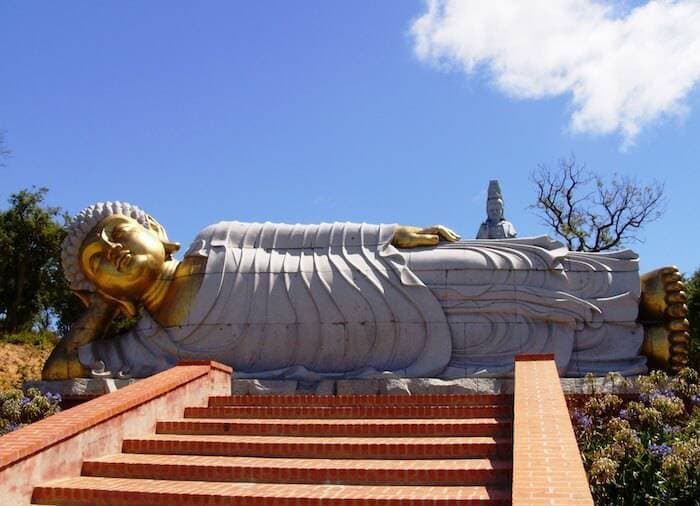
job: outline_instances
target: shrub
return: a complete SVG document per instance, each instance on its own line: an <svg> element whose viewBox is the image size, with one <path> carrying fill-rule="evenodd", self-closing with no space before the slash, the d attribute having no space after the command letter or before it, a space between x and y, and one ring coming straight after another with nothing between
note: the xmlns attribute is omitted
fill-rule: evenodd
<svg viewBox="0 0 700 506"><path fill-rule="evenodd" d="M59 404L62 397L58 394L53 394L49 393L43 394L36 388L31 388L27 390L26 395L20 390L14 390L0 393L0 435L13 431L23 426L40 420L61 410Z"/></svg>
<svg viewBox="0 0 700 506"><path fill-rule="evenodd" d="M32 331L21 332L4 334L0 334L0 342L22 345L23 344L45 348L53 348L58 341L58 337L54 333L47 331L34 332Z"/></svg>
<svg viewBox="0 0 700 506"><path fill-rule="evenodd" d="M593 394L582 408L574 413L574 427L596 504L614 505L697 504L700 487L700 375L693 368L685 368L674 378L658 370L638 380L640 394L637 400L624 400L616 394ZM623 378L619 378L621 384L628 389Z"/></svg>

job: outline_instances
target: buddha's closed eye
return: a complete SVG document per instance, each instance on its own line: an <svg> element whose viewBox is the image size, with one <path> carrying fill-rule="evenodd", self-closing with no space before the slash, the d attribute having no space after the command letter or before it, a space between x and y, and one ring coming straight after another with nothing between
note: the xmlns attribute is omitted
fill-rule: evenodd
<svg viewBox="0 0 700 506"><path fill-rule="evenodd" d="M117 242L122 240L124 238L125 234L127 231L127 226L123 224L119 225L117 225L112 231L112 232L111 236L113 241Z"/></svg>
<svg viewBox="0 0 700 506"><path fill-rule="evenodd" d="M111 239L106 230L104 228L100 235L106 249L106 258L119 271L129 266L133 258L131 250L125 249L123 244L119 241L123 239L126 232L125 227L120 225L114 228L111 232ZM94 271L99 268L100 255L96 255L91 258L90 263Z"/></svg>
<svg viewBox="0 0 700 506"><path fill-rule="evenodd" d="M107 233L106 229L103 229L100 234L100 238L107 247L108 251L108 258L110 255L112 250L119 248L123 248L121 244L112 240Z"/></svg>

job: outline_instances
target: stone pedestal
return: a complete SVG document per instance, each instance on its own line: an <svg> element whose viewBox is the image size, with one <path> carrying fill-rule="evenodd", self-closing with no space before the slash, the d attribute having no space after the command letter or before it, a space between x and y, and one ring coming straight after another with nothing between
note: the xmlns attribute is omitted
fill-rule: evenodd
<svg viewBox="0 0 700 506"><path fill-rule="evenodd" d="M450 380L434 378L397 378L324 380L316 382L307 382L294 380L232 379L231 389L232 395L281 395L302 394L325 395L381 395L462 394L513 394L513 378L479 378L473 377ZM114 391L140 380L132 379L125 380L96 378L81 378L72 380L56 381L29 381L24 384L25 389L34 387L45 393L59 393L66 401L78 402L88 400ZM637 393L636 377L628 377L632 388L623 391L620 385L615 385L606 377L597 377L590 381L583 378L560 378L562 390L566 395L589 394L592 386L596 393Z"/></svg>
<svg viewBox="0 0 700 506"><path fill-rule="evenodd" d="M483 378L474 377L449 380L434 378L398 378L325 380L318 382L306 382L289 380L232 379L232 391L233 395L300 394L337 395L380 395L385 394L398 395L445 394L513 394L514 382L513 378ZM590 380L583 378L560 378L562 390L567 395L590 394L592 388L595 393L637 393L636 377L627 377L631 388L623 389L618 380L614 383L605 377L597 377Z"/></svg>
<svg viewBox="0 0 700 506"><path fill-rule="evenodd" d="M29 388L37 388L43 393L47 393L60 394L63 399L74 401L88 400L102 395L116 391L137 381L136 379L83 378L76 378L76 379L53 381L26 381L23 386L25 390Z"/></svg>

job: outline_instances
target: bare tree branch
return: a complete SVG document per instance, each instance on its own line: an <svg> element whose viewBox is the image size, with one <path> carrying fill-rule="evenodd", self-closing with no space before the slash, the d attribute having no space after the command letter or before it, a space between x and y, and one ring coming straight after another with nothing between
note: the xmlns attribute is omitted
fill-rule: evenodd
<svg viewBox="0 0 700 506"><path fill-rule="evenodd" d="M630 242L639 241L638 232L644 225L659 218L664 212L664 185L657 182L647 185L642 185L632 178L615 174L608 183L601 177L588 171L572 157L560 160L556 170L542 164L530 175L537 192L537 203L530 207L538 210L543 223L551 229L555 235L564 240L569 249L580 251L601 251L619 248Z"/></svg>
<svg viewBox="0 0 700 506"><path fill-rule="evenodd" d="M6 147L5 140L5 132L2 130L0 130L0 167L6 166L4 159L10 155L11 151Z"/></svg>

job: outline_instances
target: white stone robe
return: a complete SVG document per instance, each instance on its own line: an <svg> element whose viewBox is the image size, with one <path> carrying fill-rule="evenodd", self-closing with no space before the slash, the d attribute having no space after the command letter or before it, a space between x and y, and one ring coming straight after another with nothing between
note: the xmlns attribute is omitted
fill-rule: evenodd
<svg viewBox="0 0 700 506"><path fill-rule="evenodd" d="M496 377L512 374L514 354L553 352L561 375L582 376L589 372L601 375L614 370L626 375L646 373L646 360L640 353L644 329L636 322L640 292L637 255L628 250L605 253L581 253L569 251L560 243L543 236L517 239L460 241L453 243L442 243L435 248L404 251L408 266L431 290L440 302L450 325L453 344L451 362L441 377L485 376Z"/></svg>
<svg viewBox="0 0 700 506"><path fill-rule="evenodd" d="M108 371L140 377L159 372L185 359L212 359L231 365L238 377L314 380L330 377L369 377L387 374L405 377L509 376L516 352L554 352L560 373L573 376L611 371L632 374L645 371L645 359L638 355L643 333L636 321L639 292L637 256L628 251L605 254L573 253L548 237L442 243L437 247L401 250L390 245L396 226L343 223L313 225L224 222L203 229L185 255L207 258L206 273L187 320L177 327L162 328L147 313L135 329L110 341L96 341L79 349L81 362L89 366L102 361Z"/></svg>
<svg viewBox="0 0 700 506"><path fill-rule="evenodd" d="M429 289L406 268L404 256L390 244L396 226L343 223L311 225L223 222L203 229L185 255L207 257L206 274L187 320L177 327L162 328L147 314L131 332L109 341L97 341L80 350L83 363L104 362L108 371L122 371L137 377L149 375L174 365L178 360L201 358L214 359L232 366L239 377L290 377L310 379L332 376L360 377L388 372L405 377L435 376L445 369L451 355L451 335L442 308Z"/></svg>

